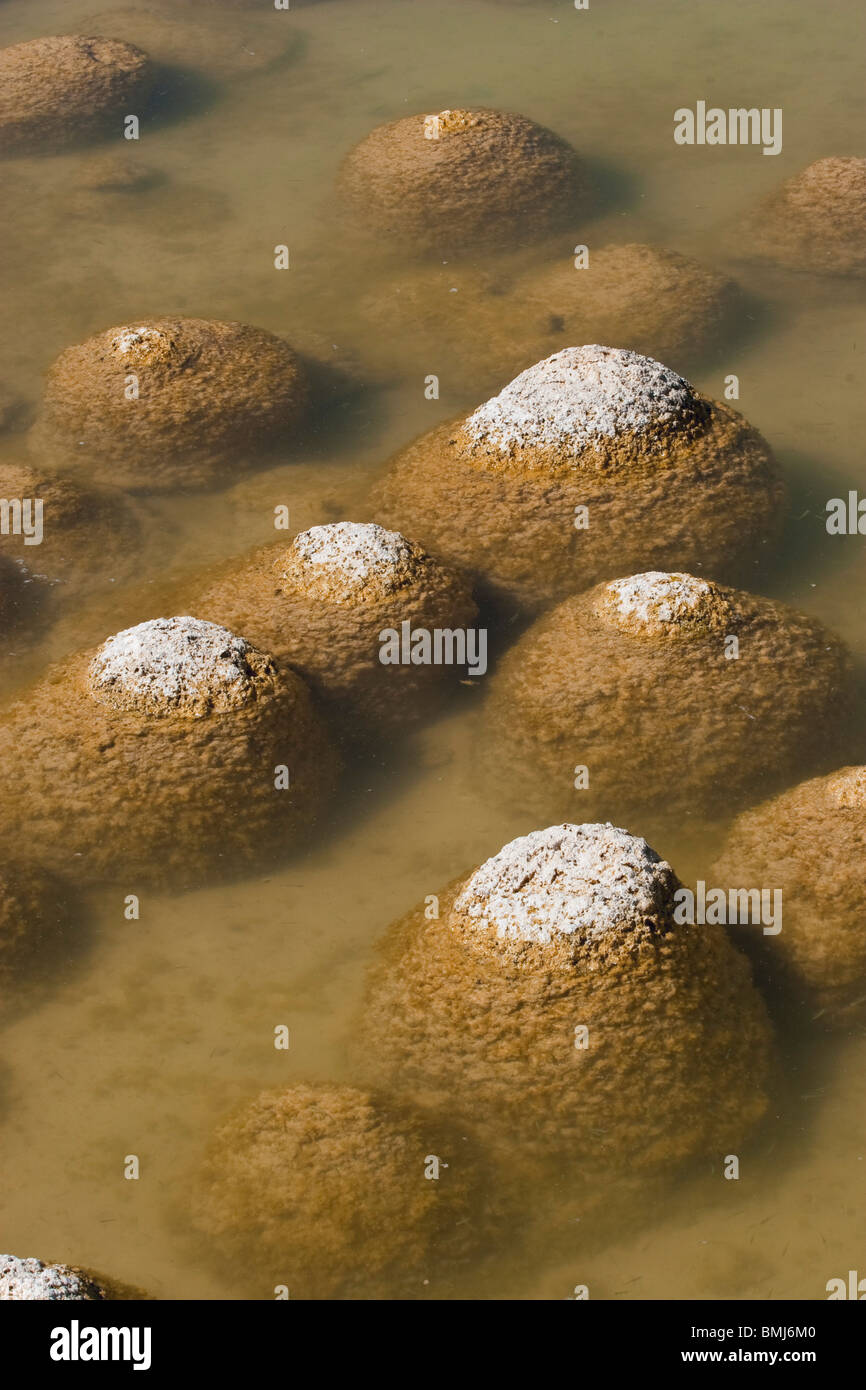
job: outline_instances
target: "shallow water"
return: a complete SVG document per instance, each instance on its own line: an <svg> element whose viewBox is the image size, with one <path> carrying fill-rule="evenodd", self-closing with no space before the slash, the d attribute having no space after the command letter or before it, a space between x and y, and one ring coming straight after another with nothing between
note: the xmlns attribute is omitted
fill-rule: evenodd
<svg viewBox="0 0 866 1390"><path fill-rule="evenodd" d="M35 403L43 370L63 347L111 324L171 312L245 320L268 328L350 376L303 451L217 494L153 499L151 537L138 559L141 582L155 584L273 537L273 506L288 503L295 529L353 514L390 451L479 400L484 389L436 360L403 376L372 367L361 299L383 289L400 264L344 220L333 200L333 178L341 156L374 125L406 113L475 103L516 109L555 129L595 161L610 193L606 211L558 239L484 258L478 268L506 270L569 256L575 242L648 241L683 251L734 274L757 301L750 332L707 363L678 363L707 394L720 396L727 373L741 377L739 408L770 439L795 489L784 555L764 589L825 619L864 657L862 540L827 539L823 526L826 499L866 485L862 286L757 267L744 260L736 217L784 178L823 154L861 154L863 9L853 0L822 9L804 0L727 0L724 4L598 0L578 14L566 0L507 4L484 0L335 0L281 14L224 13L217 24L191 6L136 6L80 0L8 0L0 6L0 44L71 30L129 37L186 72L128 155L165 175L149 192L100 194L83 187L82 172L98 149L5 162L0 383ZM234 1103L291 1077L337 1078L373 944L395 916L531 827L508 813L467 773L478 691L458 686L451 710L384 763L361 767L350 781L336 831L321 847L265 876L182 896L144 895L140 922L124 921L122 888L90 894L87 938L71 945L3 1033L0 1048L0 1249L96 1267L164 1298L270 1297L269 1289L227 1287L202 1255L189 1249L173 1208L214 1124ZM456 1290L468 1298L567 1298L577 1283L599 1298L822 1298L827 1279L863 1265L863 1031L828 1039L818 1031L787 1042L788 1084L734 1184L699 1168L637 1227L629 1223L600 1251L563 1228L554 1257L540 1228L510 1250L492 1249ZM671 139L673 109L697 101L784 108L784 152L772 159L753 148L681 149ZM149 614L108 586L106 596L71 614L3 675L9 690L63 652ZM713 845L656 844L684 878L711 861ZM291 1027L290 1052L273 1050L274 1024ZM273 247L289 244L292 270L274 271ZM141 1156L141 1180L123 1180L124 1155ZM440 401L424 399L426 372L441 375ZM0 458L24 457L20 439L4 436ZM288 55L274 39L274 25L285 25Z"/></svg>

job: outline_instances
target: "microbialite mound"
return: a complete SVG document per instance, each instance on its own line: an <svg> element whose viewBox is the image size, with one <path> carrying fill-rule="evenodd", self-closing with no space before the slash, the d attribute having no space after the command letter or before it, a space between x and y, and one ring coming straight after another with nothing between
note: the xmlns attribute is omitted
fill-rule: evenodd
<svg viewBox="0 0 866 1390"><path fill-rule="evenodd" d="M706 399L681 376L656 361L627 350L594 345L564 350L530 368L466 418L439 426L396 456L370 498L375 519L418 538L438 555L476 575L494 593L531 607L584 589L599 580L636 569L687 565L724 578L754 564L779 531L786 495L770 450L758 431L727 406Z"/></svg>

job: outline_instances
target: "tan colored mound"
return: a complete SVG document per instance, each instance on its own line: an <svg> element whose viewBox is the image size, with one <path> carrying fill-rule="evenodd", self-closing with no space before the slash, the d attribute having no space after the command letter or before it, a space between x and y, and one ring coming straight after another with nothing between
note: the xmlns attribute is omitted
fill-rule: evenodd
<svg viewBox="0 0 866 1390"><path fill-rule="evenodd" d="M479 1242L479 1211L483 1203L478 1167L469 1144L436 1121L422 1120L344 1085L298 1083L284 1090L267 1091L216 1130L193 1205L193 1223L206 1234L233 1277L259 1281L263 1297L278 1285L287 1285L291 1299L422 1297L426 1290L436 1296L442 1276L454 1262L465 1258ZM441 1160L439 1180L424 1177L430 1155Z"/></svg>
<svg viewBox="0 0 866 1390"><path fill-rule="evenodd" d="M335 784L338 761L302 680L223 628L188 617L154 620L115 635L95 652L79 653L57 667L16 702L0 721L0 748L7 769L5 814L13 839L44 864L93 880L122 878L127 882L194 884L268 862L309 835ZM279 767L289 768L289 788L277 787Z"/></svg>
<svg viewBox="0 0 866 1390"><path fill-rule="evenodd" d="M772 987L783 986L791 996L833 1026L848 1027L866 1019L866 891L863 868L866 845L866 768L848 767L824 777L812 779L743 814L735 824L711 877L715 886L782 889L782 929L778 934L764 935L761 927L740 927L737 938L750 948L758 969Z"/></svg>
<svg viewBox="0 0 866 1390"><path fill-rule="evenodd" d="M639 244L593 248L587 268L576 269L571 258L525 275L510 283L486 271L445 265L407 271L365 300L365 319L381 327L365 350L388 369L437 369L443 380L500 381L575 343L612 343L684 367L723 346L742 313L741 291L733 281L678 253Z"/></svg>
<svg viewBox="0 0 866 1390"><path fill-rule="evenodd" d="M724 818L755 797L833 759L851 700L851 662L844 644L814 619L775 602L688 575L650 572L607 583L566 601L534 623L501 662L490 683L483 728L483 761L503 792L538 815L601 814L634 819L650 812L667 820L679 817ZM588 768L589 788L574 790L575 768Z"/></svg>
<svg viewBox="0 0 866 1390"><path fill-rule="evenodd" d="M250 24L248 15L231 14L232 10L258 10L269 20L275 15L274 0L251 0L246 4L196 2L197 14L182 0L171 0L161 8L137 6L96 10L86 21L87 26L102 34L122 36L145 49L158 62L189 71L201 70L207 78L220 80L260 74L285 62L300 48L301 38L289 15L276 15L276 23ZM291 9L297 9L298 0L292 0Z"/></svg>
<svg viewBox="0 0 866 1390"><path fill-rule="evenodd" d="M43 149L51 150L114 132L120 138L123 131L123 118L130 113L140 116L156 77L149 57L131 44L102 37L66 36L35 39L0 50L0 155Z"/></svg>
<svg viewBox="0 0 866 1390"><path fill-rule="evenodd" d="M557 135L521 115L482 108L413 115L377 128L349 153L342 165L339 182L341 194L365 223L378 232L400 240L410 253L441 252L480 245L510 243L516 236L540 236L559 227L587 209L590 201L586 172L576 152Z"/></svg>
<svg viewBox="0 0 866 1390"><path fill-rule="evenodd" d="M612 825L555 825L513 841L466 879L439 894L439 920L429 920L422 906L390 930L371 976L364 1012L354 1035L357 1065L369 1082L442 1105L512 1162L517 1135L522 1156L569 1155L576 1182L607 1180L615 1171L648 1172L693 1157L734 1152L766 1110L771 1038L763 1006L751 984L749 967L718 928L677 926L672 918L677 877L644 841Z"/></svg>
<svg viewBox="0 0 866 1390"><path fill-rule="evenodd" d="M207 486L250 468L257 454L279 442L288 443L307 406L308 393L305 374L297 356L287 344L266 331L243 324L196 319L159 318L110 329L63 352L48 373L41 418L31 435L31 445L43 456L96 480L136 490Z"/></svg>
<svg viewBox="0 0 866 1390"><path fill-rule="evenodd" d="M748 252L795 269L830 274L863 276L866 272L866 159L850 157L828 157L815 162L788 181L764 202L748 225Z"/></svg>
<svg viewBox="0 0 866 1390"><path fill-rule="evenodd" d="M635 568L684 564L725 576L753 565L780 527L786 494L770 450L760 434L728 406L708 400L668 367L629 351L592 345L563 351L527 370L466 419L440 426L397 455L370 500L376 520L415 536L444 559L473 573L493 592L532 606L584 589L601 579Z"/></svg>
<svg viewBox="0 0 866 1390"><path fill-rule="evenodd" d="M336 706L355 736L358 720L381 733L407 726L427 715L462 671L453 665L382 664L382 633L408 622L412 629L462 631L474 623L478 613L466 581L431 558L422 548L381 527L342 522L310 528L289 544L266 545L192 597L195 610L235 630L239 630L299 672L319 697Z"/></svg>
<svg viewBox="0 0 866 1390"><path fill-rule="evenodd" d="M31 467L0 463L0 492L5 499L42 501L41 543L27 545L24 533L4 535L0 540L3 551L23 564L29 572L60 583L63 595L87 593L112 581L131 579L138 571L138 554L141 544L141 530L138 517L128 498L120 491L88 488L75 479L40 472ZM31 532L36 518L34 509L30 513Z"/></svg>

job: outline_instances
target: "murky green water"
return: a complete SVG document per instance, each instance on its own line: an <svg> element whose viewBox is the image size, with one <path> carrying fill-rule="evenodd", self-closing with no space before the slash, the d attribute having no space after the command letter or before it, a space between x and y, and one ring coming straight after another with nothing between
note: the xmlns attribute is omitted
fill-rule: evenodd
<svg viewBox="0 0 866 1390"><path fill-rule="evenodd" d="M825 499L866 485L862 288L749 265L736 229L738 214L790 174L822 155L863 153L862 12L857 0L822 7L802 1L593 0L585 13L563 0L329 0L284 14L223 12L217 25L194 5L154 6L72 0L8 0L0 6L0 44L74 30L130 38L187 74L130 155L165 176L149 192L101 194L84 186L91 150L3 163L0 382L35 402L42 372L61 348L111 324L166 312L247 320L349 370L362 388L339 397L305 454L216 494L154 499L151 541L140 553L140 579L157 582L273 537L273 506L289 504L294 529L353 514L391 450L478 401L478 386L437 360L404 376L375 370L361 301L389 283L397 259L347 224L332 195L340 157L375 124L407 113L476 104L513 108L555 129L595 162L614 195L606 212L552 244L519 246L500 257L506 269L569 255L574 242L645 241L675 248L735 274L758 303L750 335L692 374L698 387L717 397L728 372L741 377L740 408L774 445L796 491L785 554L769 591L826 619L864 656L861 543L825 537ZM225 1109L266 1086L296 1077L342 1078L346 1036L374 941L394 916L530 827L506 813L467 774L474 692L458 688L453 708L385 765L359 769L339 832L316 850L265 877L179 897L145 896L139 923L124 921L122 890L91 894L89 939L50 968L40 993L0 1037L0 1249L102 1268L163 1298L269 1297L268 1289L229 1289L188 1250L170 1215L182 1178ZM788 1043L788 1089L735 1184L699 1172L602 1251L584 1251L577 1231L552 1260L541 1232L518 1247L492 1250L460 1288L468 1298L564 1298L581 1282L598 1298L822 1298L827 1279L863 1265L863 1034L826 1039L817 1033ZM680 148L672 142L672 110L698 101L784 108L784 152L775 159L753 148ZM65 650L148 615L110 589L3 676L7 690ZM702 856L675 843L655 845L684 876L701 868ZM291 1026L291 1051L274 1051L273 1025ZM440 374L441 399L424 399L424 371ZM123 1181L125 1154L141 1156L141 1180ZM273 247L289 244L292 270L274 271ZM20 439L2 437L0 459L22 456Z"/></svg>

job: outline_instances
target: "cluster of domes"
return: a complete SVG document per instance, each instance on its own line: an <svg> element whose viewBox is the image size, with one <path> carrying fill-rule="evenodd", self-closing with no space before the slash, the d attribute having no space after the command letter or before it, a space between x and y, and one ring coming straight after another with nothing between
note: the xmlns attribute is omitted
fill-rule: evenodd
<svg viewBox="0 0 866 1390"><path fill-rule="evenodd" d="M195 611L243 633L294 669L358 732L358 722L381 733L416 722L443 696L456 674L454 665L383 663L382 637L389 631L402 632L402 624L427 631L467 629L478 616L470 585L462 575L433 559L421 546L378 525L341 522L311 527L288 544L268 544L191 597Z"/></svg>
<svg viewBox="0 0 866 1390"><path fill-rule="evenodd" d="M475 574L489 590L530 606L572 593L629 569L666 568L678 563L723 576L755 564L765 544L777 535L786 496L771 451L757 430L726 405L706 399L689 382L659 362L627 350L591 345L564 350L530 368L467 417L438 427L398 454L375 490L371 504L377 519L416 537L437 554Z"/></svg>

